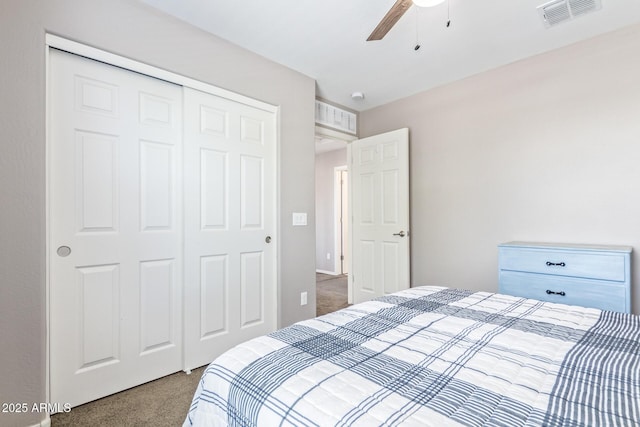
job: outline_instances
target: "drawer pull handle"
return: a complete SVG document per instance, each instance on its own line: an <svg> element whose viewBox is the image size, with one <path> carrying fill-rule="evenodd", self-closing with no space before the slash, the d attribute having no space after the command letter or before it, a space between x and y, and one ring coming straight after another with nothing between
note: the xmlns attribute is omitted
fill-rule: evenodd
<svg viewBox="0 0 640 427"><path fill-rule="evenodd" d="M556 263L551 262L547 261L546 264L548 266L557 266L564 267L567 265L564 262Z"/></svg>
<svg viewBox="0 0 640 427"><path fill-rule="evenodd" d="M557 295L564 296L567 294L563 291L557 292L549 290L546 290L546 293L549 295Z"/></svg>

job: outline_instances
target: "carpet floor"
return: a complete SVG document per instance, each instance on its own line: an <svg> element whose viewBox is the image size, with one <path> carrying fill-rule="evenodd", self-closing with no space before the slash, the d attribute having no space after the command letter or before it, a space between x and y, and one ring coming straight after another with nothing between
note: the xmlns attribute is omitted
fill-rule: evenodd
<svg viewBox="0 0 640 427"><path fill-rule="evenodd" d="M133 388L74 408L69 412L52 415L51 420L52 427L73 426L103 426L107 427L116 426L145 426L172 427L181 426L184 421L199 381L205 368L201 367L192 371L190 376L183 372L179 372Z"/></svg>
<svg viewBox="0 0 640 427"><path fill-rule="evenodd" d="M316 315L318 316L339 310L348 306L347 283L347 275L340 275L336 276L320 273L316 273Z"/></svg>
<svg viewBox="0 0 640 427"><path fill-rule="evenodd" d="M197 386L205 366L192 371L190 375L179 372L110 396L73 408L70 412L51 415L51 427L80 426L119 427L140 426L169 427L181 426L184 421ZM316 316L326 314L347 306L347 275L334 276L316 273Z"/></svg>

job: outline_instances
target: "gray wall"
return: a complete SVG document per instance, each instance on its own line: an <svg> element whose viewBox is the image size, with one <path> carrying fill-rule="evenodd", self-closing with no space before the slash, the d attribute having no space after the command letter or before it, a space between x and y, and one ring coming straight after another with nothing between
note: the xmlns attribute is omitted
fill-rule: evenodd
<svg viewBox="0 0 640 427"><path fill-rule="evenodd" d="M315 174L316 208L316 269L329 272L340 273L340 271L335 272L335 229L334 168L340 166L345 166L347 163L347 149L345 148L316 155ZM327 252L331 257L330 261L326 259Z"/></svg>
<svg viewBox="0 0 640 427"><path fill-rule="evenodd" d="M45 401L45 248L45 32L49 32L246 95L281 107L280 186L281 227L280 232L280 325L286 325L315 315L315 231L313 226L291 227L291 212L310 212L309 224L314 224L314 113L315 81L161 14L134 0L3 0L0 4L0 53L2 57L0 68L0 140L3 148L0 157L0 281L0 402L25 402L31 404ZM0 413L0 426L25 426L39 423L47 415L35 413L18 415ZM309 304L301 308L299 293L308 291Z"/></svg>
<svg viewBox="0 0 640 427"><path fill-rule="evenodd" d="M361 137L404 127L410 127L411 180L412 284L432 284L491 291L497 291L497 244L512 240L633 245L633 311L640 312L640 82L640 24L549 53L531 58L361 113Z"/></svg>

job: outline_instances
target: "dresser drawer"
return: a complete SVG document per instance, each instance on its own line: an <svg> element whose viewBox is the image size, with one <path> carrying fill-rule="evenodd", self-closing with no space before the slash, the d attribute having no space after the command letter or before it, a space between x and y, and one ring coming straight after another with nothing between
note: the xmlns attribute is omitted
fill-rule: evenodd
<svg viewBox="0 0 640 427"><path fill-rule="evenodd" d="M625 267L626 259L625 255L619 253L575 252L559 250L510 247L499 247L500 270L526 272L558 276L566 276L623 282L627 280Z"/></svg>
<svg viewBox="0 0 640 427"><path fill-rule="evenodd" d="M627 290L625 285L609 282L601 282L595 281L587 282L578 278L555 276L550 276L510 271L500 271L499 293L545 301L596 308L604 310L623 312L628 312Z"/></svg>

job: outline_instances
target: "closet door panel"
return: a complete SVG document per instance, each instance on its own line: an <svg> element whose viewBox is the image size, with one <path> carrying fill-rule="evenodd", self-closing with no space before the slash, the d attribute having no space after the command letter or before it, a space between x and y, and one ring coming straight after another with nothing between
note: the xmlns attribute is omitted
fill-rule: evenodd
<svg viewBox="0 0 640 427"><path fill-rule="evenodd" d="M185 87L185 164L196 166L185 169L185 307L189 307L185 312L185 370L204 365L227 349L243 341L275 330L277 318L275 267L276 262L275 191L276 178L275 165L276 141L274 113Z"/></svg>
<svg viewBox="0 0 640 427"><path fill-rule="evenodd" d="M178 371L202 366L235 344L275 330L277 322L276 114L270 109L187 88L51 48L49 75L49 255L51 400L78 405Z"/></svg>
<svg viewBox="0 0 640 427"><path fill-rule="evenodd" d="M51 124L49 141L50 337L51 401L78 405L177 371L182 367L182 299L181 294L182 257L181 180L182 90L179 86L82 57L52 49L50 53L49 107Z"/></svg>

